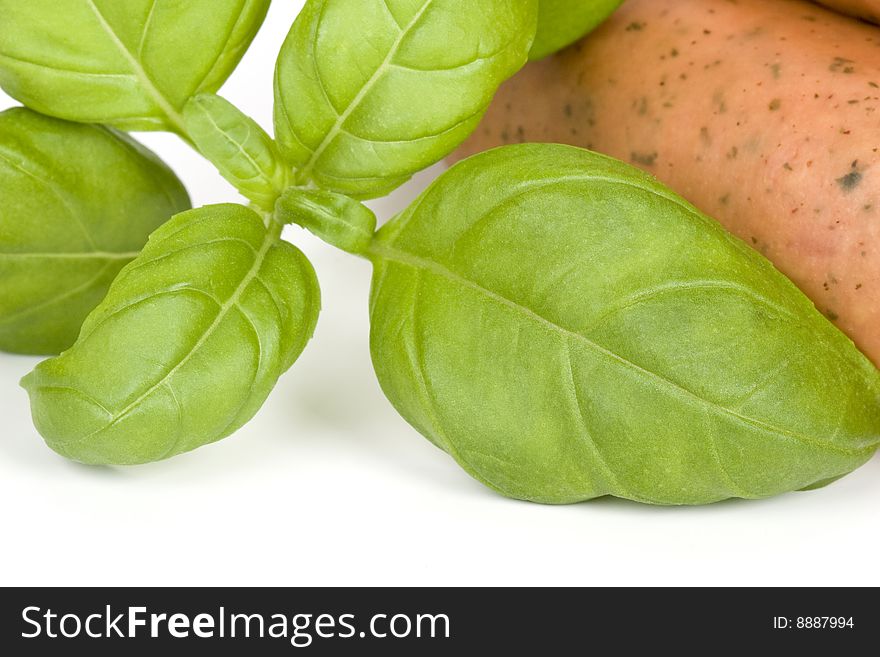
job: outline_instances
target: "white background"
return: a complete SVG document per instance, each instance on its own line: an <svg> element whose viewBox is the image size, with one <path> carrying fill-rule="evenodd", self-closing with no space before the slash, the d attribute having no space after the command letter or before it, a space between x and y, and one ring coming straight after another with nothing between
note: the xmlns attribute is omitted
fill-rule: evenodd
<svg viewBox="0 0 880 657"><path fill-rule="evenodd" d="M507 500L480 486L397 416L375 382L369 357L367 308L370 274L369 264L329 248L297 229L286 234L313 259L322 285L324 306L315 338L254 420L232 438L164 462L126 469L84 467L61 459L47 448L31 425L27 397L17 383L37 359L0 355L0 585L778 585L879 585L875 562L880 544L880 458L830 488L757 502L732 501L701 508L656 508L610 499L566 507L547 507ZM222 93L265 126L271 126L272 72L278 49L301 3L275 0L264 28ZM150 133L141 137L173 166L186 183L196 205L236 200L235 193L205 162L171 136ZM400 210L441 169L437 167L373 207L384 220ZM0 110L13 103L0 93Z"/></svg>

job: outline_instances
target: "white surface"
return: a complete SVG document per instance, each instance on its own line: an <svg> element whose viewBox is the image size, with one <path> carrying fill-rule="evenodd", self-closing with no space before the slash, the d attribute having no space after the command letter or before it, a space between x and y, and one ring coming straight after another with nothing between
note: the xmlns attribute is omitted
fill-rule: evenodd
<svg viewBox="0 0 880 657"><path fill-rule="evenodd" d="M880 546L880 460L876 459L855 474L820 492L791 494L763 502L730 502L702 508L650 508L611 499L568 507L544 507L502 499L470 479L451 460L406 425L385 400L373 376L368 349L367 305L370 265L325 246L297 229L287 233L312 258L322 283L324 308L315 338L254 420L232 438L165 462L127 469L88 468L65 461L47 449L31 425L26 395L17 380L38 361L0 354L0 585L417 585L880 584L873 558ZM275 56L301 2L275 2L261 35L222 93L266 126L271 125L271 81ZM196 155L167 135L150 134L142 139L167 159L186 182L196 204L235 200L235 193ZM392 216L430 179L430 173L375 206L382 218ZM0 109L12 103L0 95Z"/></svg>

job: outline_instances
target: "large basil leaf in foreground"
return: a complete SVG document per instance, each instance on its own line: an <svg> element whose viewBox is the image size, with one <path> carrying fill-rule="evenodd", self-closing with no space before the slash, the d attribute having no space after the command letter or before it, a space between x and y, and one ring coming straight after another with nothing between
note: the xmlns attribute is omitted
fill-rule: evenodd
<svg viewBox="0 0 880 657"><path fill-rule="evenodd" d="M621 5L623 0L540 0L540 6L537 33L528 58L532 60L543 58L569 45L594 29Z"/></svg>
<svg viewBox="0 0 880 657"><path fill-rule="evenodd" d="M401 184L416 172L443 158L464 140L476 126L499 85L525 63L535 30L537 11L536 0L385 0L354 2L347 0L309 0L295 23L281 51L276 71L275 108L276 137L284 155L299 169L297 183L317 182L321 187L359 197L379 197Z"/></svg>
<svg viewBox="0 0 880 657"><path fill-rule="evenodd" d="M202 91L216 92L238 63L264 19L270 0L0 0L0 86L10 95L32 108L57 117L78 121L108 123L126 130L170 130L184 133L181 111L188 98Z"/></svg>
<svg viewBox="0 0 880 657"><path fill-rule="evenodd" d="M130 138L100 126L75 124L45 117L21 107L0 113L0 315L0 350L24 353L55 354L72 345L86 316L104 297L115 275L140 252L150 233L175 214L190 207L188 197L181 183L157 157Z"/></svg>
<svg viewBox="0 0 880 657"><path fill-rule="evenodd" d="M235 431L256 413L280 376L294 362L314 330L320 303L318 288L313 269L304 255L292 246L277 239L280 226L267 231L257 213L238 205L219 205L183 213L156 231L139 258L125 268L115 281L105 301L89 317L75 346L60 356L40 364L22 383L30 394L35 424L51 448L69 458L92 464L132 464L161 459L220 439Z"/></svg>
<svg viewBox="0 0 880 657"><path fill-rule="evenodd" d="M491 151L467 160L446 173L410 209L383 228L371 250L376 268L371 306L373 360L384 391L407 420L451 455L473 476L506 495L545 503L569 503L609 494L659 504L699 504L732 497L757 498L823 484L860 466L874 453L880 439L880 373L769 262L646 175L608 158L566 146L524 145Z"/></svg>

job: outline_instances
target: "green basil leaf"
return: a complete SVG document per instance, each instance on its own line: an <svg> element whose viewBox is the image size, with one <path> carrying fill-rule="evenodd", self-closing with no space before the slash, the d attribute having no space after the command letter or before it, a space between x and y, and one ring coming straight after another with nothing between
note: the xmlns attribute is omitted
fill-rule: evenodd
<svg viewBox="0 0 880 657"><path fill-rule="evenodd" d="M22 107L0 113L0 305L0 350L33 354L58 353L72 345L87 314L103 299L115 275L141 251L150 233L173 215L190 207L188 196L180 181L156 156L129 137L100 126L75 124L43 116Z"/></svg>
<svg viewBox="0 0 880 657"><path fill-rule="evenodd" d="M363 254L369 247L376 229L377 221L375 214L363 204L344 195L323 191L290 187L279 199L276 210L276 219L285 223L294 223L305 228L326 242L344 251L355 254Z"/></svg>
<svg viewBox="0 0 880 657"><path fill-rule="evenodd" d="M594 29L605 20L622 4L623 0L540 0L537 34L529 56L529 60L537 60L556 52L573 43Z"/></svg>
<svg viewBox="0 0 880 657"><path fill-rule="evenodd" d="M474 477L506 495L546 503L567 503L607 495L660 504L701 504L732 497L759 498L823 483L853 470L871 457L880 441L880 373L772 264L648 176L610 158L566 146L528 144L490 151L465 161L446 173L408 210L380 230L371 251L376 267L371 305L373 360L383 391L411 424L450 454Z"/></svg>
<svg viewBox="0 0 880 657"><path fill-rule="evenodd" d="M320 304L317 281L310 263L298 249L277 239L278 229L267 230L258 214L238 205L218 205L182 213L156 231L140 256L122 271L102 304L89 316L75 345L59 357L43 362L22 381L30 396L35 425L53 450L71 459L90 464L134 464L162 459L226 437L255 415L280 376L293 364L313 332Z"/></svg>
<svg viewBox="0 0 880 657"><path fill-rule="evenodd" d="M315 182L320 187L362 198L381 196L405 182L411 175L446 156L474 130L499 85L525 63L535 30L537 13L536 0L393 0L361 2L342 0L308 0L282 48L276 71L275 96L275 133L284 156L298 169L297 185Z"/></svg>
<svg viewBox="0 0 880 657"><path fill-rule="evenodd" d="M270 0L59 0L0 0L0 86L10 95L34 109L47 114L76 121L106 123L127 130L171 130L184 135L181 111L188 98L200 92L215 92L236 66L265 18Z"/></svg>
<svg viewBox="0 0 880 657"><path fill-rule="evenodd" d="M200 94L189 101L184 109L184 120L187 133L199 150L240 193L263 209L271 211L288 182L287 170L281 159L273 140L257 123L221 97L211 94Z"/></svg>

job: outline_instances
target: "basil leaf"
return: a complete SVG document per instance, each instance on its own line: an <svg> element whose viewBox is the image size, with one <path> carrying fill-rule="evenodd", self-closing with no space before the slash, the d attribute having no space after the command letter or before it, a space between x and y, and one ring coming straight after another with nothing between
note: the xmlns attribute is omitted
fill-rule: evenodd
<svg viewBox="0 0 880 657"><path fill-rule="evenodd" d="M297 185L313 182L323 188L362 198L381 196L405 182L412 174L445 157L470 134L480 120L498 86L524 64L535 30L537 11L535 0L392 0L354 3L346 0L309 0L293 27L279 55L275 87L275 133L284 156L298 169Z"/></svg>
<svg viewBox="0 0 880 657"><path fill-rule="evenodd" d="M622 4L623 0L540 0L537 34L529 56L530 61L540 59L560 50L576 41L594 29L606 19Z"/></svg>
<svg viewBox="0 0 880 657"><path fill-rule="evenodd" d="M47 114L76 121L107 123L126 130L171 130L185 135L181 111L188 98L202 91L216 91L236 66L259 28L268 10L270 0L49 0L0 0L0 86L10 95L34 109Z"/></svg>
<svg viewBox="0 0 880 657"><path fill-rule="evenodd" d="M121 272L104 301L89 317L76 344L60 357L43 362L22 381L30 396L35 424L51 448L69 458L89 464L136 464L168 457L229 436L256 413L282 373L293 364L313 332L321 300L314 272L306 257L294 247L277 239L280 224L267 231L257 213L238 205L217 205L182 213L156 231L141 255Z"/></svg>
<svg viewBox="0 0 880 657"><path fill-rule="evenodd" d="M411 208L380 230L371 251L376 267L371 304L373 361L384 392L408 421L457 460L474 477L506 495L546 503L567 503L608 495L661 504L701 504L732 497L759 498L822 483L851 471L871 458L880 440L880 372L768 261L645 174L609 158L571 147L529 144L494 150L466 160L441 177Z"/></svg>
<svg viewBox="0 0 880 657"><path fill-rule="evenodd" d="M344 251L354 254L363 254L369 247L376 229L377 221L375 214L363 204L346 196L322 190L312 190L292 187L285 191L277 203L276 218L285 223L294 223L305 228L326 242Z"/></svg>
<svg viewBox="0 0 880 657"><path fill-rule="evenodd" d="M263 209L271 212L277 199L287 185L288 174L273 140L254 120L248 117L226 100L213 94L200 94L189 101L184 110L184 120L187 133L199 150L240 193Z"/></svg>
<svg viewBox="0 0 880 657"><path fill-rule="evenodd" d="M180 181L156 156L130 138L100 126L76 124L50 118L20 107L0 113L0 187L4 199L0 205L0 350L33 354L57 353L72 345L87 314L103 299L115 275L142 249L150 233L173 215L189 207L189 199Z"/></svg>

